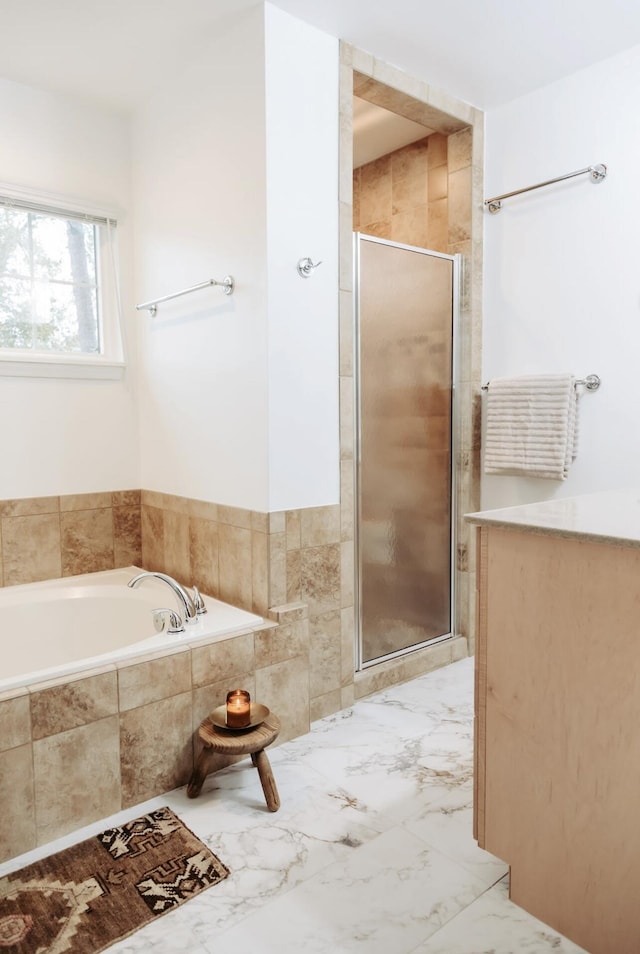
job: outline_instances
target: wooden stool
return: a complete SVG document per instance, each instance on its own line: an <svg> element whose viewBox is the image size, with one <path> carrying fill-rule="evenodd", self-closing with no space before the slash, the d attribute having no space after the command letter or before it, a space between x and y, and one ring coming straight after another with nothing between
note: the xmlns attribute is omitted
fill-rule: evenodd
<svg viewBox="0 0 640 954"><path fill-rule="evenodd" d="M257 769L268 809L274 813L280 806L280 800L270 763L264 749L276 739L280 730L280 720L271 713L262 724L252 729L234 731L218 727L208 717L201 722L198 732L204 747L197 760L187 788L187 795L191 798L198 797L207 774L207 766L213 753L230 756L250 754L253 764Z"/></svg>

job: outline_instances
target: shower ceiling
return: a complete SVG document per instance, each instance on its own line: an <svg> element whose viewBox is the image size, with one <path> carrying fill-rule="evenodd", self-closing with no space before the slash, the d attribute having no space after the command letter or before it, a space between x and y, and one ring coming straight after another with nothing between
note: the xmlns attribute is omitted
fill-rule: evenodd
<svg viewBox="0 0 640 954"><path fill-rule="evenodd" d="M353 99L353 120L354 146L353 166L357 168L393 151L430 135L435 130L412 121L357 97Z"/></svg>

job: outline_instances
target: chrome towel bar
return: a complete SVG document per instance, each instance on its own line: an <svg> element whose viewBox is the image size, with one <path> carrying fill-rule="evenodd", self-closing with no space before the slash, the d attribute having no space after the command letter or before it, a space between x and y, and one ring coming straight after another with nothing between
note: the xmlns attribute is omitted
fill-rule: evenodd
<svg viewBox="0 0 640 954"><path fill-rule="evenodd" d="M230 295L234 292L235 283L232 276L225 276L221 282L214 279L210 279L172 294L167 295L157 299L136 305L136 310L148 310L152 318L157 314L157 306L162 303L179 297L201 289L206 287L219 285L223 287L224 294Z"/></svg>
<svg viewBox="0 0 640 954"><path fill-rule="evenodd" d="M590 374L582 379L577 379L573 382L575 386L584 386L589 391L597 391L601 384L601 378L596 374ZM489 382L481 386L481 390L485 391L489 389Z"/></svg>
<svg viewBox="0 0 640 954"><path fill-rule="evenodd" d="M527 192L535 190L549 185L585 174L590 174L591 181L595 183L602 181L607 175L607 166L603 163L591 166L527 187L516 190L485 200L484 205L488 207L489 212L494 214L500 211L502 200Z"/></svg>

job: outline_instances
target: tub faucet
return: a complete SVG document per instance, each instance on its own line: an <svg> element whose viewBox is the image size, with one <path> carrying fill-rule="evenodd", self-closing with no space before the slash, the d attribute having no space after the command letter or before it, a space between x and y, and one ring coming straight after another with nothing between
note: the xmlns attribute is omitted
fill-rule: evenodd
<svg viewBox="0 0 640 954"><path fill-rule="evenodd" d="M185 588L172 577L164 573L152 571L144 571L130 580L127 585L132 588L136 588L141 584L144 579L151 578L159 579L169 585L179 602L184 614L184 620L188 624L197 622L198 608L196 602Z"/></svg>

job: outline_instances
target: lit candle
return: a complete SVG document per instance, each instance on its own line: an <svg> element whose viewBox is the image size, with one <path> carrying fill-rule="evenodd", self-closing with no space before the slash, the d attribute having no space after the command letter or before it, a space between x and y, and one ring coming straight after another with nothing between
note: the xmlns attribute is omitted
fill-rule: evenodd
<svg viewBox="0 0 640 954"><path fill-rule="evenodd" d="M226 722L228 727L235 728L243 728L249 726L251 721L250 706L250 695L248 691L239 689L228 692L226 702Z"/></svg>

